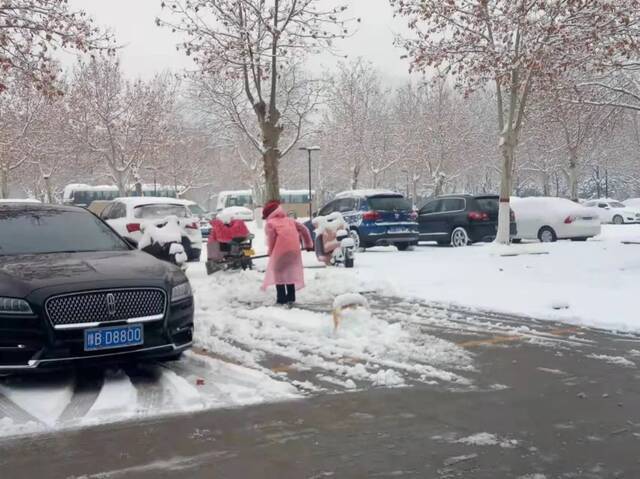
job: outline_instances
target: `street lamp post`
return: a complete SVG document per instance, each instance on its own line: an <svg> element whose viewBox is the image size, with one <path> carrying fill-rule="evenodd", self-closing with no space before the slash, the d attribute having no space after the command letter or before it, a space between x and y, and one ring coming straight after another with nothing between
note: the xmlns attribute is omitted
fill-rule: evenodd
<svg viewBox="0 0 640 479"><path fill-rule="evenodd" d="M312 151L320 151L320 147L316 146L312 146L310 147L300 147L299 150L303 151L307 151L308 155L308 183L309 205L309 218L311 219L313 216L313 209L312 186L312 176L311 163Z"/></svg>

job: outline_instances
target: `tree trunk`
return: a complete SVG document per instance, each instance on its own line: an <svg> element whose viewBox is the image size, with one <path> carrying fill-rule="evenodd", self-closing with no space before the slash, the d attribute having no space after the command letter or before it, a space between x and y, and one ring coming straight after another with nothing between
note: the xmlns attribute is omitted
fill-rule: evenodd
<svg viewBox="0 0 640 479"><path fill-rule="evenodd" d="M117 171L116 171L114 175L115 182L118 189L118 193L120 197L127 197L128 195L128 188L125 181L123 172Z"/></svg>
<svg viewBox="0 0 640 479"><path fill-rule="evenodd" d="M53 203L53 195L51 187L50 176L46 176L44 177L45 189L45 202L48 203Z"/></svg>
<svg viewBox="0 0 640 479"><path fill-rule="evenodd" d="M352 190L356 190L358 188L359 176L359 168L355 165L352 170L351 187Z"/></svg>
<svg viewBox="0 0 640 479"><path fill-rule="evenodd" d="M498 217L498 227L496 239L496 243L508 245L510 242L510 196L512 191L513 175L513 167L514 163L516 146L513 131L502 132L501 139L500 149L503 159L501 175L499 208Z"/></svg>
<svg viewBox="0 0 640 479"><path fill-rule="evenodd" d="M578 193L577 182L578 184L577 175L577 166L578 162L577 153L574 149L570 149L569 154L570 155L569 162L569 172L568 176L570 197L572 201L578 201Z"/></svg>
<svg viewBox="0 0 640 479"><path fill-rule="evenodd" d="M548 172L544 171L542 174L543 190L543 196L547 197L550 196L550 178Z"/></svg>
<svg viewBox="0 0 640 479"><path fill-rule="evenodd" d="M279 157L280 155L278 150L271 148L265 152L263 156L265 179L265 192L264 199L265 203L274 200L280 201L279 172Z"/></svg>
<svg viewBox="0 0 640 479"><path fill-rule="evenodd" d="M9 187L8 183L9 179L8 171L4 169L0 168L0 199L7 199L9 196Z"/></svg>
<svg viewBox="0 0 640 479"><path fill-rule="evenodd" d="M263 157L263 163L265 186L264 203L275 200L280 201L279 168L280 153L279 146L279 141L282 131L282 127L278 125L279 118L279 114L276 110L272 118L267 119L261 126L264 150Z"/></svg>

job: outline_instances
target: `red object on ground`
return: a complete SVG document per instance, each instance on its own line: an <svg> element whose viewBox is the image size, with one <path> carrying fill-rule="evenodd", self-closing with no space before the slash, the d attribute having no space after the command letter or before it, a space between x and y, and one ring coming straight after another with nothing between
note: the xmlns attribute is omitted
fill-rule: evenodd
<svg viewBox="0 0 640 479"><path fill-rule="evenodd" d="M199 386L204 386L205 382L204 379L200 378L199 377L196 381L196 385Z"/></svg>
<svg viewBox="0 0 640 479"><path fill-rule="evenodd" d="M250 233L244 221L240 220L233 220L227 225L218 219L214 219L211 223L212 229L209 236L209 241L214 241L220 243L230 243L235 238L244 238L249 237Z"/></svg>

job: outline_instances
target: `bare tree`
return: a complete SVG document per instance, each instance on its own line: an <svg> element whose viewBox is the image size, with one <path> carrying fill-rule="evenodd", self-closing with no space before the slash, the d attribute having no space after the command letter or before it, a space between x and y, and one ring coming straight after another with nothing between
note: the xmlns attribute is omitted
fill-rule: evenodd
<svg viewBox="0 0 640 479"><path fill-rule="evenodd" d="M432 68L453 74L457 80L457 85L468 92L493 82L497 107L497 128L502 159L499 223L497 241L505 244L509 243L509 198L511 194L516 152L530 99L562 76L566 71L600 63L617 55L628 56L637 46L640 3L636 0L594 0L586 2L526 0L390 0L397 13L407 17L415 36L401 41L412 60L414 69L423 70Z"/></svg>
<svg viewBox="0 0 640 479"><path fill-rule="evenodd" d="M347 7L322 8L320 0L166 0L162 3L170 13L170 19L157 20L158 25L165 25L186 36L186 40L179 46L188 54L194 57L202 72L213 77L237 82L244 94L244 101L249 103L260 132L260 140L255 140L260 149L263 160L266 185L266 200L279 199L279 160L284 152L280 147L280 138L286 127L282 120L282 71L289 69L292 62L309 51L316 51L320 48L332 48L334 40L347 36L347 23L342 16Z"/></svg>
<svg viewBox="0 0 640 479"><path fill-rule="evenodd" d="M33 152L33 145L30 141L31 132L37 128L37 124L42 118L42 112L45 107L47 100L45 96L37 92L27 77L21 75L11 80L11 94L5 93L0 95L0 198L8 198L10 176L28 163Z"/></svg>
<svg viewBox="0 0 640 479"><path fill-rule="evenodd" d="M145 164L156 159L166 140L169 127L168 119L174 107L174 98L177 87L177 81L168 74L158 75L148 82L124 80L118 61L111 59L95 59L78 67L73 78L73 87L70 100L72 105L74 119L73 123L77 136L86 146L90 154L106 167L105 172L118 188L121 195L126 195L131 184L139 179Z"/></svg>
<svg viewBox="0 0 640 479"><path fill-rule="evenodd" d="M55 58L56 51L61 49L74 50L81 53L98 50L112 50L108 36L95 27L92 20L85 12L71 10L67 0L4 0L0 8L0 92L9 88L10 78L19 71L21 75L29 79L38 90L48 93L59 93L55 80L60 70L60 66Z"/></svg>

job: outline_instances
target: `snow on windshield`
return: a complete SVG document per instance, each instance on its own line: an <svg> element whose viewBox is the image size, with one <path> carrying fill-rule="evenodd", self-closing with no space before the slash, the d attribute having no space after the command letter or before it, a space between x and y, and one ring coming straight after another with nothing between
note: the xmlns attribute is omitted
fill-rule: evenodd
<svg viewBox="0 0 640 479"><path fill-rule="evenodd" d="M134 217L141 219L152 219L163 218L169 216L175 216L181 218L186 218L190 216L189 211L185 206L172 204L152 204L148 205L143 205L135 207L134 212Z"/></svg>

